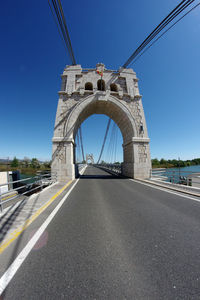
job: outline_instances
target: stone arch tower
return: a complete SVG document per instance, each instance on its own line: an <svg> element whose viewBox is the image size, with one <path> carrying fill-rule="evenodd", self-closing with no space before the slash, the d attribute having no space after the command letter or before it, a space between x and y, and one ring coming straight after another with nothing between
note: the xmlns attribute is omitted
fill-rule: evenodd
<svg viewBox="0 0 200 300"><path fill-rule="evenodd" d="M92 114L105 114L115 121L121 131L123 138L123 162L122 169L123 175L133 178L147 178L150 176L151 164L149 145L149 141L144 113L142 103L142 96L139 94L137 74L131 69L126 69L122 68L118 71L106 70L103 64L97 64L96 68L92 69L82 69L81 65L67 66L64 71L62 77L62 87L59 96L54 130L52 162L52 172L57 174L57 180L62 181L75 178L75 137L78 129L82 122ZM101 79L103 69L103 74L104 88L99 89L99 79ZM87 85L92 88L86 89Z"/></svg>
<svg viewBox="0 0 200 300"><path fill-rule="evenodd" d="M92 152L91 154L86 154L86 164L87 162L87 165L90 160L92 164L94 164L94 160Z"/></svg>

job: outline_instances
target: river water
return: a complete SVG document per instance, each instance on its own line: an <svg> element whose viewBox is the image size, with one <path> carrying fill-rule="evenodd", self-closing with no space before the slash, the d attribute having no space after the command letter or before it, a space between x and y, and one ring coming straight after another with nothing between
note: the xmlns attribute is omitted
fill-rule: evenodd
<svg viewBox="0 0 200 300"><path fill-rule="evenodd" d="M180 167L180 169L181 175L186 174L187 174L187 172L193 173L194 171L194 173L199 172L200 174L200 165L193 165L195 166ZM170 168L167 170L173 171L177 171L175 172L179 171L179 168Z"/></svg>
<svg viewBox="0 0 200 300"><path fill-rule="evenodd" d="M171 181L176 183L179 182L179 178L180 176L185 177L192 173L200 173L200 165L196 165L192 166L176 168L173 168L165 169L165 171L163 171L162 175L167 177L168 178L167 181Z"/></svg>

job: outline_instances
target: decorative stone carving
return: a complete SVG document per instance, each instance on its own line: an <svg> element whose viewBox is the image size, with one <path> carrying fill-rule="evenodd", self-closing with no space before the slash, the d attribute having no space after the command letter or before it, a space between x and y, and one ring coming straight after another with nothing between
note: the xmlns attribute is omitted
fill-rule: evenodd
<svg viewBox="0 0 200 300"><path fill-rule="evenodd" d="M65 147L63 143L60 143L57 148L57 151L56 156L58 160L62 163L65 163L66 162Z"/></svg>
<svg viewBox="0 0 200 300"><path fill-rule="evenodd" d="M139 144L138 146L139 160L140 163L146 163L147 157L147 153L146 146L143 144Z"/></svg>

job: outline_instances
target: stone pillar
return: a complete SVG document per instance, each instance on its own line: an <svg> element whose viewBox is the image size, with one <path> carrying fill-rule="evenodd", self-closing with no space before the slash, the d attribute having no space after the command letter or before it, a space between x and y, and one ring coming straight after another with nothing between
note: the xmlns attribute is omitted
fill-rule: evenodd
<svg viewBox="0 0 200 300"><path fill-rule="evenodd" d="M74 179L75 177L75 172L74 155L74 141L65 141L66 160L65 169L66 169L65 178L67 175L67 178Z"/></svg>
<svg viewBox="0 0 200 300"><path fill-rule="evenodd" d="M76 77L77 75L81 75L82 69L80 65L76 65L74 66L68 66L66 70L64 71L63 76L67 76L66 87L66 89L65 90L68 95L71 95L74 91L75 93L76 87L76 83L75 85Z"/></svg>
<svg viewBox="0 0 200 300"><path fill-rule="evenodd" d="M53 147L52 168L52 173L53 177L55 174L57 181L62 182L63 182L70 179L74 179L75 178L75 174L74 153L74 141L72 140L64 141L59 141L54 138L53 141Z"/></svg>
<svg viewBox="0 0 200 300"><path fill-rule="evenodd" d="M127 91L131 98L133 100L136 95L137 92L139 95L139 91L135 90L134 81L134 80L137 81L136 77L136 73L131 69L128 69L120 68L119 73L120 71L120 76L126 80Z"/></svg>
<svg viewBox="0 0 200 300"><path fill-rule="evenodd" d="M139 178L142 179L149 178L150 176L151 168L151 164L149 146L149 139L147 138L132 138L132 140L123 145L124 155L124 162L122 165L122 174L128 177L135 178L135 179Z"/></svg>

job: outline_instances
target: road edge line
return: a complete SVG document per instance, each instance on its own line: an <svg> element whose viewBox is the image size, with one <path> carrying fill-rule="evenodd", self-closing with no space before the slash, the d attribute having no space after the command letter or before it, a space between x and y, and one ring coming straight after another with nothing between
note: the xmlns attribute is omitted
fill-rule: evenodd
<svg viewBox="0 0 200 300"><path fill-rule="evenodd" d="M151 185L150 183L142 182L142 181L129 178L129 180L134 182L137 183L142 184L149 187L159 190L172 194L177 195L184 198L194 200L192 201L200 202L200 199L197 199L189 196L183 193L182 195L181 192L176 192L172 190L170 190L164 187L160 187L155 185Z"/></svg>

